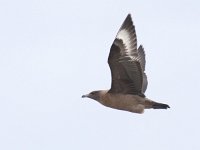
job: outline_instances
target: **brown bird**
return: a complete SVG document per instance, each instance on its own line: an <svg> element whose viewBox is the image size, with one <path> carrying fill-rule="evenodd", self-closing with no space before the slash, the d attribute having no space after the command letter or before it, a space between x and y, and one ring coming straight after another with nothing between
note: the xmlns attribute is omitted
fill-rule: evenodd
<svg viewBox="0 0 200 150"><path fill-rule="evenodd" d="M141 45L137 49L137 40L136 36L135 27L133 24L130 13L126 18L118 32L116 37L110 49L110 53L108 59L108 63L111 71L112 81L110 90L105 90L93 91L90 93L82 96L82 98L87 97L93 99L106 106L111 108L128 111L136 113L143 113L145 109L151 109L149 108L158 109L164 109L171 108L167 104L159 103L154 101L147 98L144 94L146 90L148 82L147 81L147 77L145 73L145 54L143 46Z"/></svg>

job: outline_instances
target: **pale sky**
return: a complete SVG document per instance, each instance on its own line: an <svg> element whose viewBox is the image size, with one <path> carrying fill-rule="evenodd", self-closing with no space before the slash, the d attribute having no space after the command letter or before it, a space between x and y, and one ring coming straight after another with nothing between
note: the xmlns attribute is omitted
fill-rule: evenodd
<svg viewBox="0 0 200 150"><path fill-rule="evenodd" d="M112 150L135 150L170 150L174 149L189 150L199 150L200 128L200 102L199 98L200 82L200 40L200 0L170 0L166 1L154 0L149 1L123 0L103 0L99 1L87 0L83 1L78 0L0 0L0 150ZM167 110L147 110L142 115L113 109L105 107L90 99L82 99L81 96L93 90L110 89L110 72L107 62L110 47L116 35L118 30L128 13L132 13L132 18L136 28L138 43L144 46L146 54L146 71L149 83L146 93L147 97L153 100L169 104L171 108Z"/></svg>

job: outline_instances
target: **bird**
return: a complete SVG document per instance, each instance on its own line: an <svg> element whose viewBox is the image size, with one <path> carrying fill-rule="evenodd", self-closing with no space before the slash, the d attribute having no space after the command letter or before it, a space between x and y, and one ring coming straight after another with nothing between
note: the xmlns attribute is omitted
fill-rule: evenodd
<svg viewBox="0 0 200 150"><path fill-rule="evenodd" d="M166 104L157 102L146 97L145 92L147 88L148 83L147 78L145 71L145 66L146 62L145 57L145 52L143 46L141 45L137 48L137 39L135 27L132 20L131 14L128 14L121 26L111 46L110 51L108 58L108 63L110 68L112 81L111 82L111 88L108 90L99 90L93 91L88 94L82 95L82 98L89 98L94 100L105 106L115 109L122 110L134 113L143 114L145 109L167 109L171 107Z"/></svg>

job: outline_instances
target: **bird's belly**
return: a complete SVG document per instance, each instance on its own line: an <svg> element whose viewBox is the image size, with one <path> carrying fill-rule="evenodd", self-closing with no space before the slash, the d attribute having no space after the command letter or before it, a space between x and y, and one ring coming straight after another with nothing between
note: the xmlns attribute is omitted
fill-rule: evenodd
<svg viewBox="0 0 200 150"><path fill-rule="evenodd" d="M136 95L126 95L118 94L112 95L111 94L107 95L104 99L104 100L102 104L108 107L114 108L117 109L129 111L138 113L142 113L144 109L143 105L145 100L142 98Z"/></svg>

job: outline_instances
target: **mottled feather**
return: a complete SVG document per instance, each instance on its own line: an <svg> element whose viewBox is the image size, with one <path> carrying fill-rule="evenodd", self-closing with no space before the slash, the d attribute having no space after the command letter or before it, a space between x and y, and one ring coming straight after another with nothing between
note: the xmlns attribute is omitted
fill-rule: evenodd
<svg viewBox="0 0 200 150"><path fill-rule="evenodd" d="M133 24L130 14L129 14L122 25L118 32L116 37L111 47L109 56L108 61L111 70L112 80L111 88L109 92L114 93L130 94L143 96L144 98L144 92L143 87L143 77L144 73L145 65L145 56L144 51L142 47L138 49L137 48L137 39L134 25Z"/></svg>

